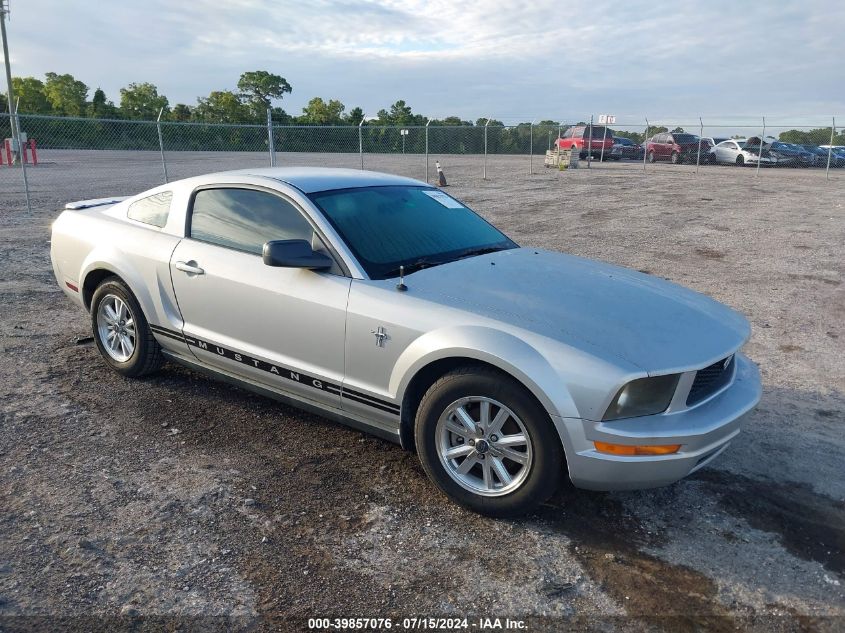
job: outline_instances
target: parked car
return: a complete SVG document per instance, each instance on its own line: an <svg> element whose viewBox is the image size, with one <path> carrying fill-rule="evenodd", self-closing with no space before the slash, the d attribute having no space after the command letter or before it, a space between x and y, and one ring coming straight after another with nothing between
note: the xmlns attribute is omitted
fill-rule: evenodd
<svg viewBox="0 0 845 633"><path fill-rule="evenodd" d="M705 162L711 148L710 142L706 139L700 139L697 135L685 133L660 133L653 136L648 140L646 150L649 163L659 160L667 160L675 164L686 162L696 163L698 161Z"/></svg>
<svg viewBox="0 0 845 633"><path fill-rule="evenodd" d="M580 158L585 159L589 154L594 158L602 157L602 149L607 157L611 154L614 141L612 129L598 126L581 125L568 128L555 143L560 149L578 149Z"/></svg>
<svg viewBox="0 0 845 633"><path fill-rule="evenodd" d="M611 157L617 160L624 158L630 159L643 160L644 150L642 146L634 141L625 137L614 137L613 140L614 143L611 152Z"/></svg>
<svg viewBox="0 0 845 633"><path fill-rule="evenodd" d="M834 150L823 149L821 147L808 144L803 144L799 146L815 155L815 165L821 167L827 167L829 158L830 158L830 167L841 167L845 166L845 157L841 153Z"/></svg>
<svg viewBox="0 0 845 633"><path fill-rule="evenodd" d="M777 161L777 166L798 167L809 167L814 165L816 161L815 155L799 146L779 141L773 141L769 146L769 150L771 154Z"/></svg>
<svg viewBox="0 0 845 633"><path fill-rule="evenodd" d="M747 139L728 139L718 144L710 150L708 157L708 162L726 164L734 164L738 166L753 165L772 166L776 164L776 161L770 154L768 150L764 147L761 158L759 150L755 147L746 148Z"/></svg>
<svg viewBox="0 0 845 633"><path fill-rule="evenodd" d="M109 368L126 377L139 377L157 370L165 358L370 432L416 451L429 478L455 501L481 513L500 516L529 512L553 493L564 471L576 486L597 490L646 488L672 483L712 461L737 436L743 417L756 405L762 392L758 369L740 350L750 335L748 320L714 300L653 275L538 248L522 248L459 201L422 181L366 171L316 168L256 168L187 178L128 197L70 203L52 225L51 258L56 280L69 298L89 313L96 346ZM332 427L312 428L315 433L332 436Z"/></svg>
<svg viewBox="0 0 845 633"><path fill-rule="evenodd" d="M710 143L711 147L718 145L718 144L727 140L732 140L727 137L701 137Z"/></svg>

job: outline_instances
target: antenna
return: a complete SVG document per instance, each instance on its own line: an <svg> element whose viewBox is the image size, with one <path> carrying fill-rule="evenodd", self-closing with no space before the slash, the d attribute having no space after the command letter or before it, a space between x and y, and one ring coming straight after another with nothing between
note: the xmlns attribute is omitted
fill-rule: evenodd
<svg viewBox="0 0 845 633"><path fill-rule="evenodd" d="M404 266L400 264L400 274L399 283L396 285L396 289L401 292L407 291L407 287L404 283Z"/></svg>

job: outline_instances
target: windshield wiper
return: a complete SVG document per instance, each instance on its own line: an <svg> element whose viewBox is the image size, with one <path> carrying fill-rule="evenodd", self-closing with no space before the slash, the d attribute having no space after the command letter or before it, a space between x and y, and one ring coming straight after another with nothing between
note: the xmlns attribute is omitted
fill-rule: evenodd
<svg viewBox="0 0 845 633"><path fill-rule="evenodd" d="M405 264L382 274L385 279L399 276L401 271L406 275L407 275L420 270L446 263L442 260L434 260L426 258L421 258Z"/></svg>
<svg viewBox="0 0 845 633"><path fill-rule="evenodd" d="M500 251L508 249L506 247L498 246L488 246L486 247L482 247L465 250L449 261L456 261L462 259L476 256Z"/></svg>

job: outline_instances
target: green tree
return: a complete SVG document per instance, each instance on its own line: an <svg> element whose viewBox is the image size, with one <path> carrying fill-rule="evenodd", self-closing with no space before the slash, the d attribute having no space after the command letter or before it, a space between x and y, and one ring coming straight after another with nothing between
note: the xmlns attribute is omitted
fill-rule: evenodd
<svg viewBox="0 0 845 633"><path fill-rule="evenodd" d="M311 99L303 110L303 114L301 118L302 123L310 125L338 125L343 123L343 114L345 107L340 101L331 99L327 103L321 97L316 97Z"/></svg>
<svg viewBox="0 0 845 633"><path fill-rule="evenodd" d="M273 107L271 111L271 120L275 123L281 125L288 125L293 122L293 118L283 109L279 107Z"/></svg>
<svg viewBox="0 0 845 633"><path fill-rule="evenodd" d="M473 126L472 121L468 121L464 120L457 116L449 116L441 120L433 120L431 125L438 126Z"/></svg>
<svg viewBox="0 0 845 633"><path fill-rule="evenodd" d="M350 110L348 114L345 118L345 123L352 125L359 125L364 118L364 113L362 108L358 107L355 107Z"/></svg>
<svg viewBox="0 0 845 633"><path fill-rule="evenodd" d="M55 114L70 116L82 116L85 112L89 87L82 82L77 80L70 74L59 74L52 72L45 73L44 94L50 103Z"/></svg>
<svg viewBox="0 0 845 633"><path fill-rule="evenodd" d="M183 122L190 121L193 115L192 108L185 104L179 103L173 107L170 113L169 119L175 121Z"/></svg>
<svg viewBox="0 0 845 633"><path fill-rule="evenodd" d="M476 126L484 127L488 122L488 118L478 118L476 121ZM505 125L501 121L493 119L489 119L489 125L490 126L497 126L502 127Z"/></svg>
<svg viewBox="0 0 845 633"><path fill-rule="evenodd" d="M412 126L425 125L428 119L421 115L417 115L413 114L412 109L404 100L398 100L391 106L389 111L383 109L378 111L377 116L377 124L391 126Z"/></svg>
<svg viewBox="0 0 845 633"><path fill-rule="evenodd" d="M166 96L159 94L156 86L148 82L141 83L131 83L126 87L120 89L120 111L128 119L152 120L157 118L161 109L168 111L168 100Z"/></svg>
<svg viewBox="0 0 845 633"><path fill-rule="evenodd" d="M248 106L242 102L238 95L231 91L212 91L207 98L198 98L198 104L194 109L195 116L198 120L211 123L242 123L255 121Z"/></svg>
<svg viewBox="0 0 845 633"><path fill-rule="evenodd" d="M282 99L284 94L292 92L292 88L284 77L264 71L251 71L242 73L237 84L240 98L248 103L256 117L263 117L270 106L273 99Z"/></svg>
<svg viewBox="0 0 845 633"><path fill-rule="evenodd" d="M674 134L677 133L685 133L685 129L679 126L680 127L676 127L670 131Z"/></svg>
<svg viewBox="0 0 845 633"><path fill-rule="evenodd" d="M819 128L804 131L792 129L779 134L779 140L783 142L801 144L824 145L830 144L831 132L831 127ZM842 134L838 135L834 135L833 145L837 145L842 144Z"/></svg>
<svg viewBox="0 0 845 633"><path fill-rule="evenodd" d="M7 98L4 94L0 93L0 112L7 112L8 110L8 102Z"/></svg>
<svg viewBox="0 0 845 633"><path fill-rule="evenodd" d="M23 113L38 114L49 114L51 111L51 105L44 92L44 83L33 77L13 77L12 81L15 97L18 102L17 106L19 112ZM7 100L4 95L4 110L7 110Z"/></svg>
<svg viewBox="0 0 845 633"><path fill-rule="evenodd" d="M89 117L96 118L115 118L117 115L117 109L113 102L109 101L102 89L97 88L94 93L92 100L87 107L87 113Z"/></svg>

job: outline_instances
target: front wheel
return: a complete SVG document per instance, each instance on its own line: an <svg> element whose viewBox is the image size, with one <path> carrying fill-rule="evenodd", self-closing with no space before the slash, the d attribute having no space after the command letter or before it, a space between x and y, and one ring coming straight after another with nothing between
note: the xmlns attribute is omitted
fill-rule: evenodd
<svg viewBox="0 0 845 633"><path fill-rule="evenodd" d="M736 159L736 165L741 167L744 166L745 162L744 158L742 155L738 155Z"/></svg>
<svg viewBox="0 0 845 633"><path fill-rule="evenodd" d="M467 367L452 371L436 382L424 395L416 416L415 433L419 456L426 473L439 488L457 503L482 514L499 517L526 514L554 494L560 480L564 459L560 440L547 413L523 387L511 378L493 369Z"/></svg>
<svg viewBox="0 0 845 633"><path fill-rule="evenodd" d="M114 276L105 280L96 290L92 298L91 307L92 328L96 346L107 364L115 371L127 377L139 377L156 371L161 365L163 361L161 350L150 329L141 308L133 294L121 280Z"/></svg>
<svg viewBox="0 0 845 633"><path fill-rule="evenodd" d="M647 155L647 159L649 163L654 163L655 161L655 155L653 151L649 151Z"/></svg>
<svg viewBox="0 0 845 633"><path fill-rule="evenodd" d="M678 164L681 162L681 158L679 153L674 151L671 155L671 163L674 164Z"/></svg>

